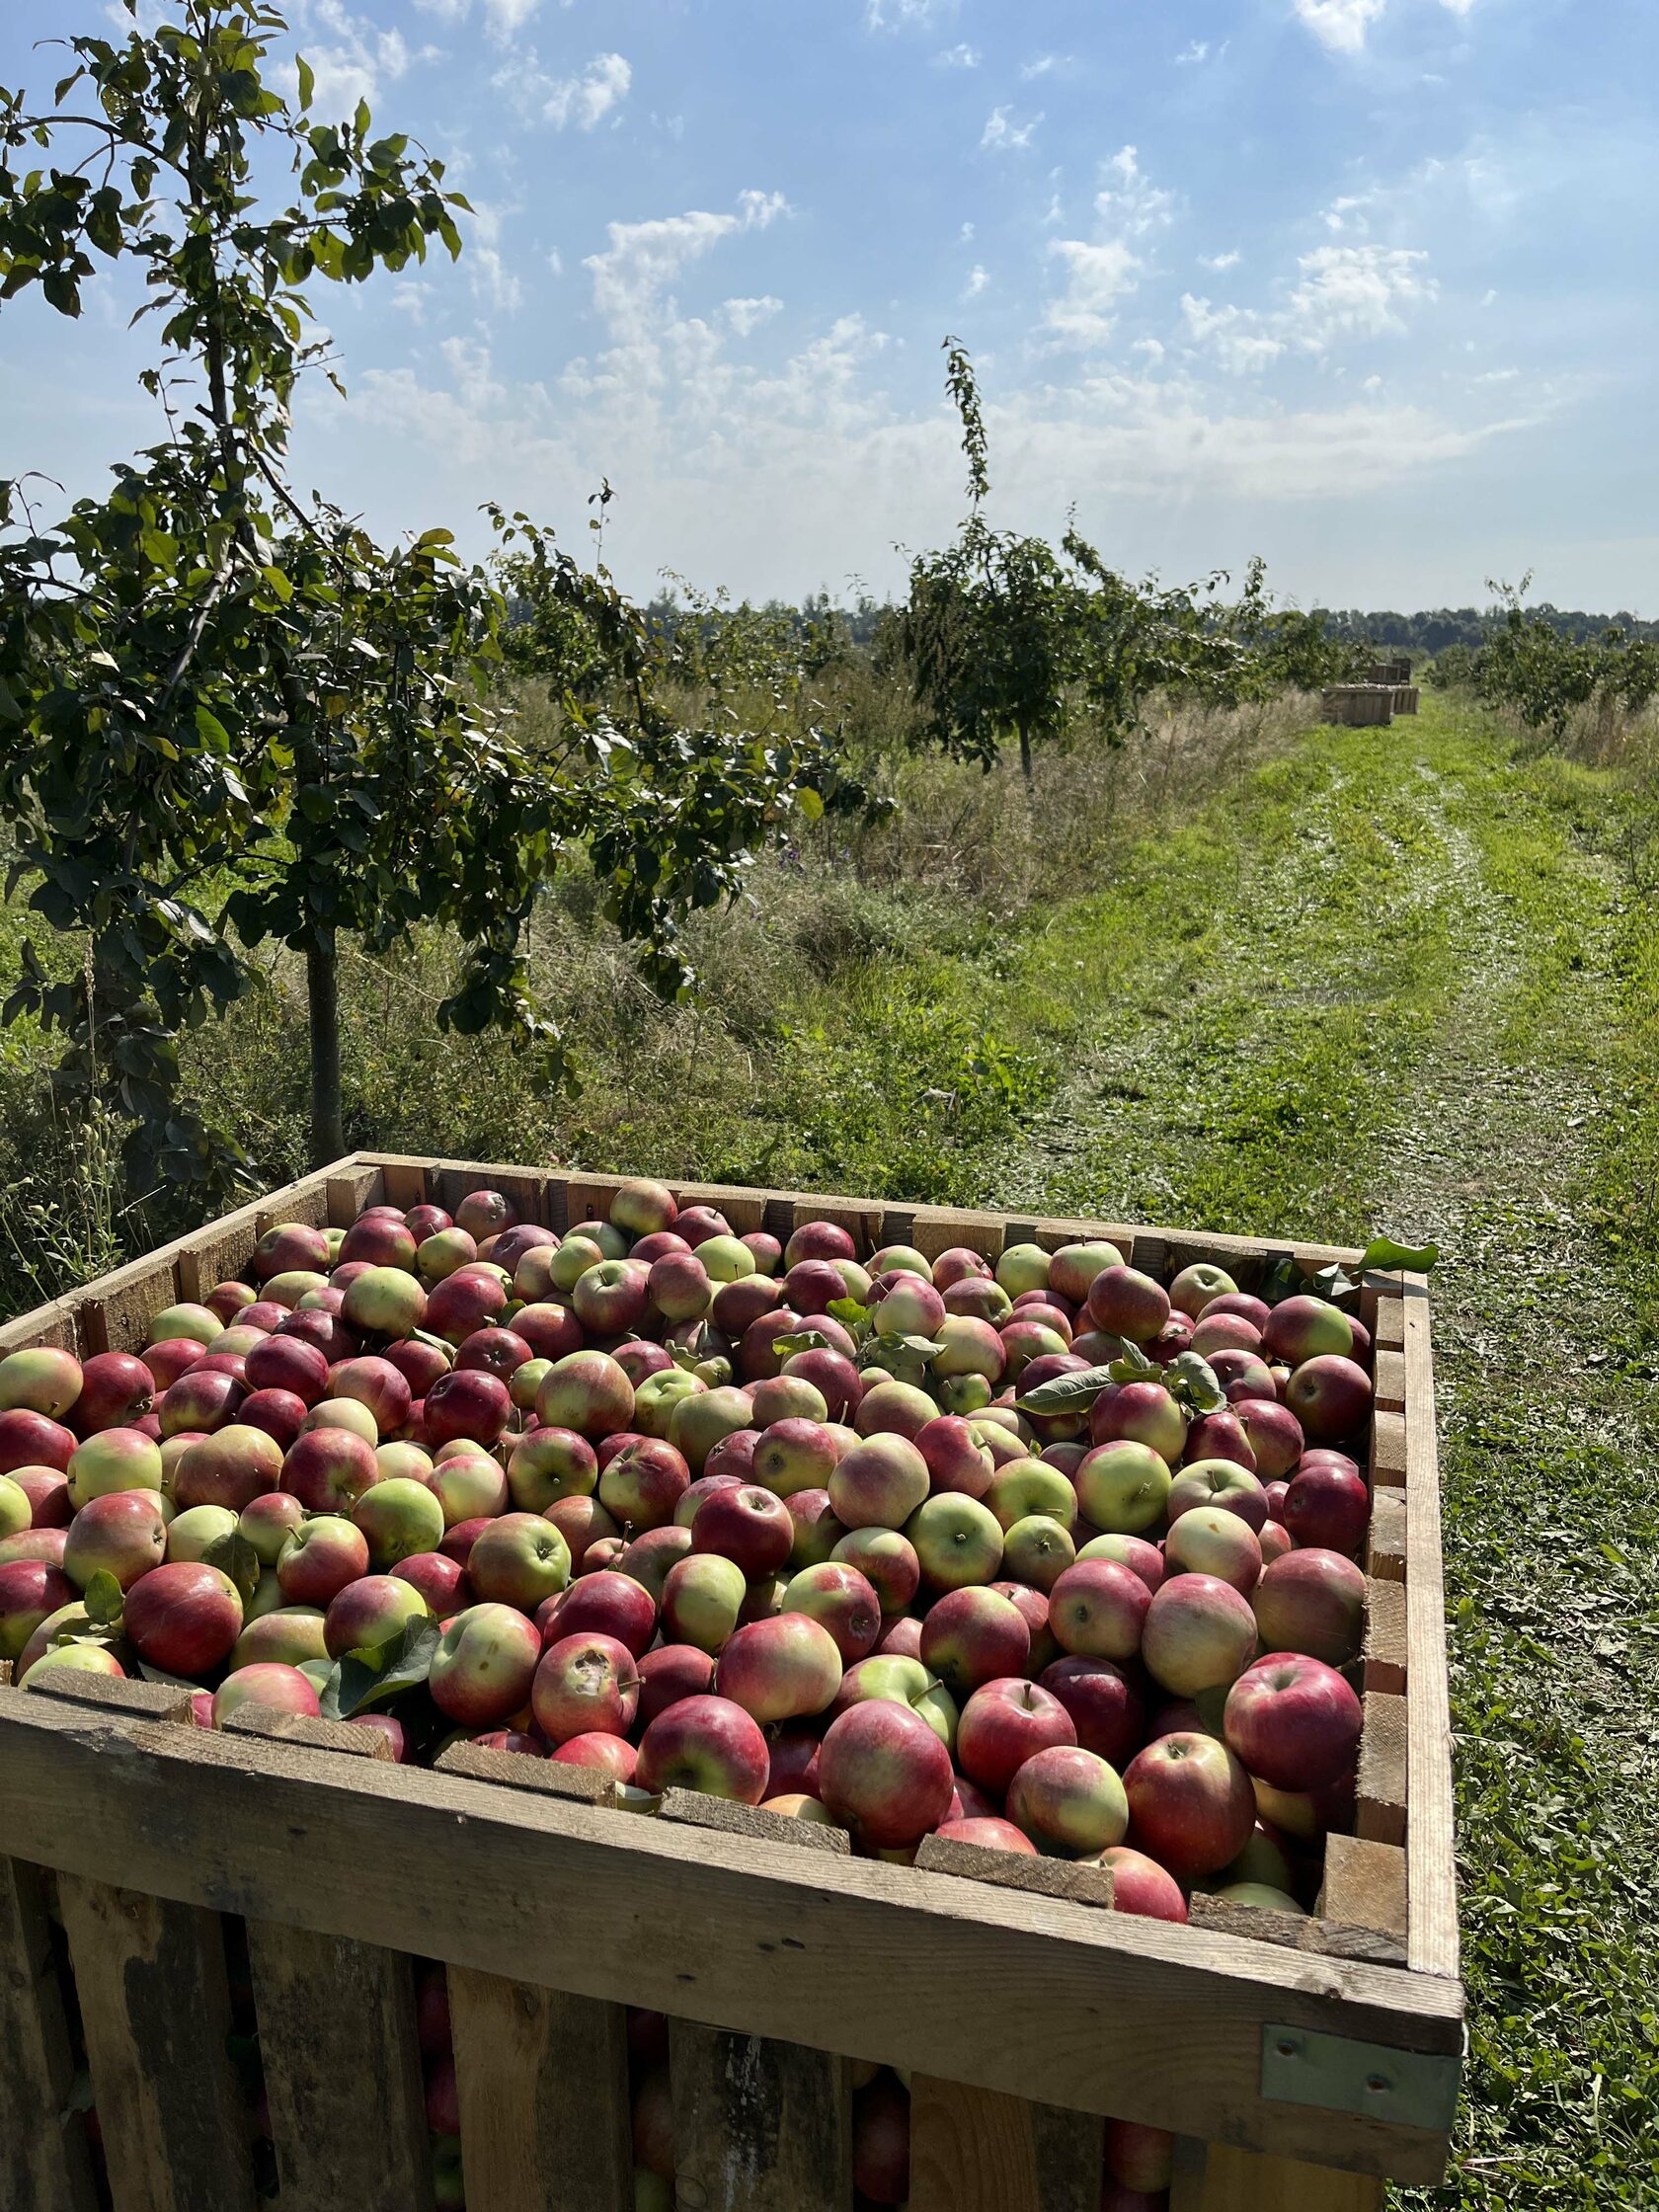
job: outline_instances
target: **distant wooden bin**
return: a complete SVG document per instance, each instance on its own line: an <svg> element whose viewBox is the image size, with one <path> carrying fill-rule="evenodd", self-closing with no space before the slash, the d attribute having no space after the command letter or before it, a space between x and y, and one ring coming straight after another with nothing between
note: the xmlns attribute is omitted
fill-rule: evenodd
<svg viewBox="0 0 1659 2212"><path fill-rule="evenodd" d="M470 2212L631 2212L627 2007L668 2014L679 2206L690 2212L851 2212L852 2062L875 2060L911 2076L912 2212L1097 2212L1104 2116L1143 2121L1179 2137L1170 2212L1378 2212L1382 2177L1433 2184L1445 2167L1462 2054L1439 1490L1427 1289L1422 1277L1378 1272L1362 1285L1375 1361L1368 1637L1352 1675L1367 1703L1354 1834L1329 1837L1319 1917L1297 1919L1198 1898L1188 1927L1102 1911L1104 1872L947 1847L911 1869L847 1856L843 1838L675 1791L653 1818L620 1809L602 1778L464 1745L431 1771L389 1765L377 1732L250 1712L213 1735L191 1729L186 1692L62 1672L0 1702L0 2212L92 2212L97 2198L69 2026L78 2018L116 2212L254 2212L253 2123L228 2051L227 1939L247 1963L283 2212L430 2212L434 2197L417 2045L412 1959L447 1964ZM263 1227L286 1219L345 1224L369 1203L448 1203L481 1184L511 1190L525 1217L556 1229L605 1209L619 1178L357 1153L1 1330L0 1347L137 1348L152 1313L244 1268ZM675 1185L680 1202L718 1205L740 1232L830 1217L869 1245L904 1239L927 1253L1104 1234L1158 1278L1209 1259L1248 1285L1288 1251L1307 1273L1358 1253L1254 1239L705 1185Z"/></svg>
<svg viewBox="0 0 1659 2212"><path fill-rule="evenodd" d="M1382 684L1350 684L1327 687L1321 695L1322 713L1327 722L1345 726L1385 726L1391 721L1396 693L1395 687Z"/></svg>

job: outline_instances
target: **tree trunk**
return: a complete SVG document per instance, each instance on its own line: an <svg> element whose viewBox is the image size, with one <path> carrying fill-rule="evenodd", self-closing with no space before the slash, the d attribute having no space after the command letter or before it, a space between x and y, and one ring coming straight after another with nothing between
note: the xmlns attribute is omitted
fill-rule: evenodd
<svg viewBox="0 0 1659 2212"><path fill-rule="evenodd" d="M332 938L325 944L314 937L306 951L311 1066L311 1157L313 1166L322 1166L346 1154L342 1115L340 1035L337 955Z"/></svg>
<svg viewBox="0 0 1659 2212"><path fill-rule="evenodd" d="M1022 725L1019 731L1020 760L1022 774L1028 786L1032 780L1033 768L1031 745L1029 731Z"/></svg>

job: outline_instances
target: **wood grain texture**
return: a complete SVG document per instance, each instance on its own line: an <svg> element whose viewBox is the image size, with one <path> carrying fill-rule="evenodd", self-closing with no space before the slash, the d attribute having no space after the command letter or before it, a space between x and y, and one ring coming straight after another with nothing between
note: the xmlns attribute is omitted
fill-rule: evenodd
<svg viewBox="0 0 1659 2212"><path fill-rule="evenodd" d="M52 1302L0 1326L0 1358L17 1349L47 1346L80 1355L82 1351L79 1317L79 1295Z"/></svg>
<svg viewBox="0 0 1659 2212"><path fill-rule="evenodd" d="M307 2212L431 2212L433 2192L410 1958L373 1946L250 1917L247 1934L264 2072L283 2201L305 2206Z"/></svg>
<svg viewBox="0 0 1659 2212"><path fill-rule="evenodd" d="M633 2180L625 2013L620 2007L451 1966L447 1987L456 2060L468 2203L479 2212L632 2212Z"/></svg>
<svg viewBox="0 0 1659 2212"><path fill-rule="evenodd" d="M327 1227L348 1229L370 1205L384 1203L384 1171L365 1165L329 1173L326 1188Z"/></svg>
<svg viewBox="0 0 1659 2212"><path fill-rule="evenodd" d="M434 1201L452 1214L463 1199L472 1192L486 1189L499 1191L514 1202L523 1222L545 1225L546 1171L537 1167L501 1164L476 1164L443 1159L434 1163L431 1181Z"/></svg>
<svg viewBox="0 0 1659 2212"><path fill-rule="evenodd" d="M193 1720L192 1690L148 1681L90 1675L67 1669L48 1668L33 1673L24 1694L48 1698L67 1705L142 1722L170 1722L189 1725Z"/></svg>
<svg viewBox="0 0 1659 2212"><path fill-rule="evenodd" d="M736 1836L763 1840L845 1857L851 1855L851 1838L845 1830L827 1824L794 1820L785 1815L721 1799L691 1789L670 1788L663 1795L658 1816L669 1823L679 1823Z"/></svg>
<svg viewBox="0 0 1659 2212"><path fill-rule="evenodd" d="M383 1730L250 1703L229 1715L221 1725L226 1732L266 1740L279 1741L347 1757L394 1763L394 1751Z"/></svg>
<svg viewBox="0 0 1659 2212"><path fill-rule="evenodd" d="M1389 1412L1403 1412L1405 1400L1405 1369L1402 1351L1381 1348L1376 1351L1374 1361L1374 1396L1377 1409Z"/></svg>
<svg viewBox="0 0 1659 2212"><path fill-rule="evenodd" d="M139 1891L61 1873L58 1883L115 2212L253 2212L250 2117L227 2055L230 2010L221 1928L216 1914ZM157 1726L153 1736L186 1739L186 1730ZM93 1719L71 1715L77 1728L95 1725Z"/></svg>
<svg viewBox="0 0 1659 2212"><path fill-rule="evenodd" d="M670 2068L673 2107L676 2205L686 2212L852 2212L850 2061L824 2051L672 2017L669 2022Z"/></svg>
<svg viewBox="0 0 1659 2212"><path fill-rule="evenodd" d="M1115 1895L1113 1871L1107 1867L1007 1852L956 1839L931 1835L923 1839L914 1863L922 1870L958 1876L1010 1889L1111 1910Z"/></svg>
<svg viewBox="0 0 1659 2212"><path fill-rule="evenodd" d="M1461 2048L1461 1991L1436 1979L999 1890L988 1884L732 1838L438 1774L181 1727L122 1724L12 1691L0 1693L0 1830L23 1856L97 1879L114 1874L160 1897L285 1922L586 1995L1094 2111L1114 2110L1285 2154L1330 2156L1407 2179L1433 2179L1444 2166L1444 2138L1370 2117L1341 2120L1260 2098L1260 2029L1271 2021L1438 2053ZM420 1883L362 1881L362 1868L395 1859L421 1868ZM870 1961L879 1960L888 2003L870 2005Z"/></svg>
<svg viewBox="0 0 1659 2212"><path fill-rule="evenodd" d="M1402 1845L1407 1837L1408 1709L1405 1698L1373 1692L1364 1698L1365 1721L1360 1747L1357 1784L1356 1829L1360 1838L1386 1845Z"/></svg>
<svg viewBox="0 0 1659 2212"><path fill-rule="evenodd" d="M1326 1837L1324 1878L1319 1910L1324 1917L1354 1926L1374 1929L1403 1940L1408 1934L1406 1858L1402 1850L1372 1840L1335 1834Z"/></svg>
<svg viewBox="0 0 1659 2212"><path fill-rule="evenodd" d="M97 2197L82 2117L68 2109L74 2072L62 1994L52 1953L42 1873L22 1861L0 1858L0 2212L95 2212Z"/></svg>
<svg viewBox="0 0 1659 2212"><path fill-rule="evenodd" d="M1402 1695L1406 1690L1408 1673L1407 1607L1404 1586L1400 1581L1374 1578L1368 1583L1363 1660L1364 1687L1369 1690Z"/></svg>
<svg viewBox="0 0 1659 2212"><path fill-rule="evenodd" d="M143 1346L152 1317L181 1298L178 1246L170 1246L102 1279L84 1297L79 1308L81 1333L88 1357L107 1350L134 1352Z"/></svg>
<svg viewBox="0 0 1659 2212"><path fill-rule="evenodd" d="M1373 2177L1281 2158L1263 2156L1224 2145L1183 2141L1177 2144L1175 2173L1169 2196L1169 2212L1381 2212L1383 2191Z"/></svg>
<svg viewBox="0 0 1659 2212"><path fill-rule="evenodd" d="M1408 1848L1411 1966L1424 1973L1455 1977L1459 1970L1454 1806L1439 1469L1428 1291L1424 1277L1407 1276L1405 1301L1406 1427L1409 1479L1407 1487L1407 1618L1411 1815Z"/></svg>
<svg viewBox="0 0 1659 2212"><path fill-rule="evenodd" d="M952 2082L917 2074L911 2081L911 2140L910 2212L1098 2212L1101 2197L1104 2127L1099 2117L972 2090Z"/></svg>
<svg viewBox="0 0 1659 2212"><path fill-rule="evenodd" d="M1370 1462L1370 1474L1374 1485L1401 1487L1407 1480L1407 1463L1403 1414L1383 1409L1374 1413Z"/></svg>
<svg viewBox="0 0 1659 2212"><path fill-rule="evenodd" d="M384 1202L406 1211L419 1204L427 1203L431 1195L433 1162L417 1155L392 1155L375 1153L355 1155L353 1159L338 1164L341 1171L360 1165L376 1168L382 1176Z"/></svg>
<svg viewBox="0 0 1659 2212"><path fill-rule="evenodd" d="M179 1259L181 1297L193 1303L202 1303L209 1292L223 1281L250 1281L252 1256L260 1233L258 1224L261 1207L250 1205L212 1224L184 1240Z"/></svg>
<svg viewBox="0 0 1659 2212"><path fill-rule="evenodd" d="M1375 1580L1402 1583L1406 1574L1407 1531L1406 1492L1389 1486L1378 1485L1373 1492L1373 1507L1366 1560L1368 1574Z"/></svg>
<svg viewBox="0 0 1659 2212"><path fill-rule="evenodd" d="M1382 1933L1368 1925L1345 1923L1333 1913L1319 1917L1243 1904L1196 1891L1190 1901L1189 1924L1211 1932L1229 1934L1333 1958L1362 1959L1376 1964L1404 1966L1406 1955L1403 1936Z"/></svg>

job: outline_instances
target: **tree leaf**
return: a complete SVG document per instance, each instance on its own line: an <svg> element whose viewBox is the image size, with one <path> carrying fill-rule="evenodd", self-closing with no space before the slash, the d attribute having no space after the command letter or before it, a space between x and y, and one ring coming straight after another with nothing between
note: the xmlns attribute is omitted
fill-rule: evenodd
<svg viewBox="0 0 1659 2212"><path fill-rule="evenodd" d="M357 1649L346 1654L331 1674L320 1697L322 1715L327 1718L344 1719L386 1704L404 1692L426 1683L440 1636L439 1623L430 1616L408 1621L398 1638L379 1649Z"/></svg>
<svg viewBox="0 0 1659 2212"><path fill-rule="evenodd" d="M1041 1384L1028 1394L1015 1399L1015 1410L1037 1418L1082 1411L1093 1404L1094 1400L1117 1380L1111 1364L1060 1375Z"/></svg>
<svg viewBox="0 0 1659 2212"><path fill-rule="evenodd" d="M1225 1407L1227 1400L1214 1371L1201 1355L1188 1351L1177 1354L1164 1372L1165 1387L1200 1414L1216 1412Z"/></svg>
<svg viewBox="0 0 1659 2212"><path fill-rule="evenodd" d="M202 1562L219 1570L236 1586L245 1605L251 1602L260 1580L261 1564L258 1553L250 1542L236 1531L232 1531L207 1547L202 1554Z"/></svg>
<svg viewBox="0 0 1659 2212"><path fill-rule="evenodd" d="M315 72L302 55L296 58L296 68L299 110L302 114L308 112L312 104L315 85Z"/></svg>
<svg viewBox="0 0 1659 2212"><path fill-rule="evenodd" d="M1416 1247L1406 1246L1386 1236L1377 1236L1368 1241L1360 1262L1361 1273L1374 1269L1427 1272L1437 1264L1439 1257L1438 1245L1431 1243Z"/></svg>
<svg viewBox="0 0 1659 2212"><path fill-rule="evenodd" d="M100 1568L90 1579L83 1594L82 1604L89 1618L101 1626L114 1626L119 1623L122 1615L123 1595L120 1583L113 1573Z"/></svg>

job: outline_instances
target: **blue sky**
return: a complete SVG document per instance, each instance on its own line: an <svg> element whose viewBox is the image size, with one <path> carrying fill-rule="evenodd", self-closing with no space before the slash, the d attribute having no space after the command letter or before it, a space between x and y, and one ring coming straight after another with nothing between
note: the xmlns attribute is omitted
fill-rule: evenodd
<svg viewBox="0 0 1659 2212"><path fill-rule="evenodd" d="M1559 602L1659 614L1659 9L1652 0L291 0L297 43L317 70L318 106L348 112L357 99L445 157L478 210L461 263L316 298L343 351L348 403L319 387L299 408L297 470L387 531L446 524L481 549L480 501L521 506L577 540L601 476L616 487L604 551L625 585L648 593L666 570L752 595L900 586L907 548L937 542L962 512L961 465L941 387L940 339L954 331L974 350L988 407L996 518L1057 533L1069 511L1117 565L1181 579L1263 553L1274 586L1304 603L1423 605L1483 599L1483 579L1536 570L1538 591ZM40 467L82 491L111 457L150 437L120 289L106 281L75 329L32 305L0 310L0 475ZM103 0L9 0L0 14L0 82L44 86L57 71L35 39L105 22Z"/></svg>

